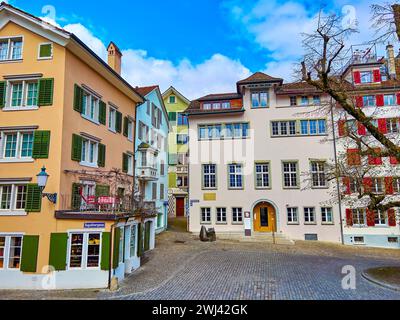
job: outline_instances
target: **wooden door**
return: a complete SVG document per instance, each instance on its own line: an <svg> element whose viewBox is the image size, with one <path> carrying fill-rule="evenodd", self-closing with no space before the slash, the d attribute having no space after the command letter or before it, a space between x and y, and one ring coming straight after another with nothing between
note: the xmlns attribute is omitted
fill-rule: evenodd
<svg viewBox="0 0 400 320"><path fill-rule="evenodd" d="M253 215L254 230L260 232L271 232L276 231L276 216L274 207L268 203L260 203L254 208Z"/></svg>
<svg viewBox="0 0 400 320"><path fill-rule="evenodd" d="M144 251L148 251L150 248L150 244L151 226L151 222L149 221L145 223L145 232L144 247Z"/></svg>
<svg viewBox="0 0 400 320"><path fill-rule="evenodd" d="M176 198L176 216L179 217L184 217L185 215L185 203L184 198Z"/></svg>

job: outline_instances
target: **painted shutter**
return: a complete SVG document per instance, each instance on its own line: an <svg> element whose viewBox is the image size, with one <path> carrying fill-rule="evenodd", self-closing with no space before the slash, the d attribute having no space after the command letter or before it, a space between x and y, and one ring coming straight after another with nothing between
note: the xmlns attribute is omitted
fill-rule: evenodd
<svg viewBox="0 0 400 320"><path fill-rule="evenodd" d="M172 172L168 174L169 184L169 188L176 188L177 186L177 174Z"/></svg>
<svg viewBox="0 0 400 320"><path fill-rule="evenodd" d="M176 121L177 114L175 113L177 112L170 112L168 115L169 121Z"/></svg>
<svg viewBox="0 0 400 320"><path fill-rule="evenodd" d="M400 105L400 93L397 93L396 95L397 105Z"/></svg>
<svg viewBox="0 0 400 320"><path fill-rule="evenodd" d="M35 159L47 159L49 155L50 135L50 131L35 131L34 134L34 138L32 156Z"/></svg>
<svg viewBox="0 0 400 320"><path fill-rule="evenodd" d="M106 151L106 146L103 144L99 143L98 146L98 166L101 167L105 167Z"/></svg>
<svg viewBox="0 0 400 320"><path fill-rule="evenodd" d="M71 209L74 210L79 210L79 209L81 205L81 189L82 185L78 183L74 183L72 184L71 199Z"/></svg>
<svg viewBox="0 0 400 320"><path fill-rule="evenodd" d="M358 149L348 149L347 152L347 161L348 165L361 165L361 157Z"/></svg>
<svg viewBox="0 0 400 320"><path fill-rule="evenodd" d="M366 212L367 226L371 227L375 226L375 215L374 211L367 209Z"/></svg>
<svg viewBox="0 0 400 320"><path fill-rule="evenodd" d="M124 153L123 152L122 163L122 171L125 173L129 172L128 171L128 155Z"/></svg>
<svg viewBox="0 0 400 320"><path fill-rule="evenodd" d="M140 257L143 255L143 227L142 223L139 223L138 226L138 243L137 252L137 256Z"/></svg>
<svg viewBox="0 0 400 320"><path fill-rule="evenodd" d="M106 103L102 101L100 101L99 104L99 120L100 124L106 125Z"/></svg>
<svg viewBox="0 0 400 320"><path fill-rule="evenodd" d="M74 134L73 133L72 138L71 159L74 161L81 161L82 151L82 137L78 135Z"/></svg>
<svg viewBox="0 0 400 320"><path fill-rule="evenodd" d="M76 84L74 86L74 100L73 109L78 112L81 113L82 113L83 103L83 89Z"/></svg>
<svg viewBox="0 0 400 320"><path fill-rule="evenodd" d="M382 165L382 158L380 157L375 157L371 155L368 155L368 164L371 165ZM381 151L380 148L373 148L373 150L377 153L379 153Z"/></svg>
<svg viewBox="0 0 400 320"><path fill-rule="evenodd" d="M97 197L102 196L109 196L110 194L110 186L106 185L96 185L95 192L95 194Z"/></svg>
<svg viewBox="0 0 400 320"><path fill-rule="evenodd" d="M102 234L101 253L101 270L109 270L110 268L110 256L111 236L110 232L103 232Z"/></svg>
<svg viewBox="0 0 400 320"><path fill-rule="evenodd" d="M49 78L45 79L40 79L39 81L38 96L38 105L41 106L49 106L53 105L53 99L54 83L54 79L52 78Z"/></svg>
<svg viewBox="0 0 400 320"><path fill-rule="evenodd" d="M25 235L23 238L23 242L21 258L21 266L20 270L23 272L32 272L32 273L36 272L37 266L38 249L39 243L39 236L35 236Z"/></svg>
<svg viewBox="0 0 400 320"><path fill-rule="evenodd" d="M359 96L357 97L356 98L356 107L361 108L363 107L363 97Z"/></svg>
<svg viewBox="0 0 400 320"><path fill-rule="evenodd" d="M358 122L358 134L361 135L366 135L366 129L364 125L360 122Z"/></svg>
<svg viewBox="0 0 400 320"><path fill-rule="evenodd" d="M363 181L364 191L366 193L370 193L372 190L372 178L368 177L364 178L363 177Z"/></svg>
<svg viewBox="0 0 400 320"><path fill-rule="evenodd" d="M381 94L377 95L376 96L376 105L379 107L384 106L384 96Z"/></svg>
<svg viewBox="0 0 400 320"><path fill-rule="evenodd" d="M350 209L346 209L346 222L347 226L351 226L353 225L353 221L352 210Z"/></svg>
<svg viewBox="0 0 400 320"><path fill-rule="evenodd" d="M384 118L380 119L378 119L378 127L379 131L383 134L386 134L387 132L387 130L386 119Z"/></svg>
<svg viewBox="0 0 400 320"><path fill-rule="evenodd" d="M122 129L122 113L118 111L116 111L116 131L119 133L121 133Z"/></svg>
<svg viewBox="0 0 400 320"><path fill-rule="evenodd" d="M360 71L355 71L353 74L354 83L356 84L360 84L361 82L361 75Z"/></svg>
<svg viewBox="0 0 400 320"><path fill-rule="evenodd" d="M129 121L128 117L124 117L123 130L123 135L127 137L128 137L128 121Z"/></svg>
<svg viewBox="0 0 400 320"><path fill-rule="evenodd" d="M381 74L379 69L375 69L377 70L373 70L373 81L376 82L381 82Z"/></svg>
<svg viewBox="0 0 400 320"><path fill-rule="evenodd" d="M119 263L119 254L120 240L121 232L120 228L115 228L114 238L113 253L113 269L115 269L118 267Z"/></svg>
<svg viewBox="0 0 400 320"><path fill-rule="evenodd" d="M397 158L393 156L391 156L390 159L390 164L395 165L399 164L398 163Z"/></svg>
<svg viewBox="0 0 400 320"><path fill-rule="evenodd" d="M6 96L6 82L4 81L0 81L0 108L1 108L5 107L6 100L5 102Z"/></svg>
<svg viewBox="0 0 400 320"><path fill-rule="evenodd" d="M343 136L345 136L346 132L346 120L339 120L338 123L338 133L340 137Z"/></svg>
<svg viewBox="0 0 400 320"><path fill-rule="evenodd" d="M345 194L349 195L351 194L350 181L350 177L343 177L342 182L343 180L343 184L345 187Z"/></svg>
<svg viewBox="0 0 400 320"><path fill-rule="evenodd" d="M28 212L39 212L41 211L42 193L38 185L36 184L28 184L27 186L25 210Z"/></svg>
<svg viewBox="0 0 400 320"><path fill-rule="evenodd" d="M390 195L394 193L393 186L393 177L385 177L385 191L387 195Z"/></svg>
<svg viewBox="0 0 400 320"><path fill-rule="evenodd" d="M397 223L396 225L396 216L395 211L392 207L391 209L388 209L388 223L390 227L396 227Z"/></svg>
<svg viewBox="0 0 400 320"><path fill-rule="evenodd" d="M50 244L49 261L49 265L54 267L55 270L58 271L66 270L67 261L68 233L52 233L50 237Z"/></svg>

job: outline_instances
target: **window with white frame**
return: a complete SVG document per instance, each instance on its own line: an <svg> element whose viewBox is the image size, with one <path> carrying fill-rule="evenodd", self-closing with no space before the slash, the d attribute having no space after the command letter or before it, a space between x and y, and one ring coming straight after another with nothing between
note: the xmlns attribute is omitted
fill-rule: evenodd
<svg viewBox="0 0 400 320"><path fill-rule="evenodd" d="M265 108L269 106L269 96L268 92L253 92L251 95L252 103L252 107L255 108Z"/></svg>
<svg viewBox="0 0 400 320"><path fill-rule="evenodd" d="M375 226L386 226L387 224L387 216L385 211L377 210L374 212L374 216Z"/></svg>
<svg viewBox="0 0 400 320"><path fill-rule="evenodd" d="M396 105L396 99L394 94L387 94L389 95L384 95L384 105L387 106L391 106Z"/></svg>
<svg viewBox="0 0 400 320"><path fill-rule="evenodd" d="M128 169L127 174L129 175L133 175L134 166L133 163L133 156L131 154L127 154L128 165Z"/></svg>
<svg viewBox="0 0 400 320"><path fill-rule="evenodd" d="M97 167L98 163L98 142L90 139L83 138L82 143L82 147L81 164L88 166L92 166Z"/></svg>
<svg viewBox="0 0 400 320"><path fill-rule="evenodd" d="M371 83L372 81L372 71L362 71L364 72L360 72L361 78L361 83Z"/></svg>
<svg viewBox="0 0 400 320"><path fill-rule="evenodd" d="M207 207L208 208L201 208L201 223L211 223L211 208Z"/></svg>
<svg viewBox="0 0 400 320"><path fill-rule="evenodd" d="M361 97L363 98L363 106L375 106L375 96L371 95L367 95L369 96L365 96Z"/></svg>
<svg viewBox="0 0 400 320"><path fill-rule="evenodd" d="M188 157L187 153L178 153L177 156L177 164L180 165L187 165L188 163Z"/></svg>
<svg viewBox="0 0 400 320"><path fill-rule="evenodd" d="M327 224L332 224L333 222L333 214L332 207L322 207L321 210L321 217L322 223Z"/></svg>
<svg viewBox="0 0 400 320"><path fill-rule="evenodd" d="M301 120L300 123L300 129L301 135L319 135L325 134L327 133L326 124L326 120L324 119L320 119L318 120Z"/></svg>
<svg viewBox="0 0 400 320"><path fill-rule="evenodd" d="M176 102L176 97L172 95L169 97L169 103L171 104L175 104Z"/></svg>
<svg viewBox="0 0 400 320"><path fill-rule="evenodd" d="M20 269L23 239L23 235L0 235L0 270L8 269L12 270L16 270Z"/></svg>
<svg viewBox="0 0 400 320"><path fill-rule="evenodd" d="M243 223L243 212L242 208L237 207L233 207L235 208L232 208L232 223L236 224L240 224Z"/></svg>
<svg viewBox="0 0 400 320"><path fill-rule="evenodd" d="M226 208L216 208L216 222L219 223L226 223L227 221L227 219Z"/></svg>
<svg viewBox="0 0 400 320"><path fill-rule="evenodd" d="M216 165L214 164L203 164L203 188L207 189L211 189L216 188Z"/></svg>
<svg viewBox="0 0 400 320"><path fill-rule="evenodd" d="M82 115L86 118L92 121L97 122L99 121L99 98L88 92L88 91L84 90L83 92L82 109Z"/></svg>
<svg viewBox="0 0 400 320"><path fill-rule="evenodd" d="M272 124L272 136L293 136L297 134L297 128L296 121L274 121L270 124Z"/></svg>
<svg viewBox="0 0 400 320"><path fill-rule="evenodd" d="M34 135L32 131L4 131L0 133L0 159L9 160L17 160L30 159L32 158L33 146Z"/></svg>
<svg viewBox="0 0 400 320"><path fill-rule="evenodd" d="M132 120L128 119L127 124L128 134L127 138L131 141L133 141L133 124Z"/></svg>
<svg viewBox="0 0 400 320"><path fill-rule="evenodd" d="M314 224L316 223L315 208L313 207L304 207L304 220L305 224Z"/></svg>
<svg viewBox="0 0 400 320"><path fill-rule="evenodd" d="M115 108L111 107L109 107L109 116L108 127L111 131L115 132L116 130L116 116L117 110Z"/></svg>
<svg viewBox="0 0 400 320"><path fill-rule="evenodd" d="M22 184L4 184L0 186L0 214L3 212L24 211L26 203L26 195L27 189L26 185Z"/></svg>
<svg viewBox="0 0 400 320"><path fill-rule="evenodd" d="M400 193L400 177L394 177L393 180L393 190L395 194Z"/></svg>
<svg viewBox="0 0 400 320"><path fill-rule="evenodd" d="M222 124L218 124L202 125L198 127L198 136L199 140L220 139L236 139L245 138L249 136L249 123L230 123Z"/></svg>
<svg viewBox="0 0 400 320"><path fill-rule="evenodd" d="M284 188L297 188L298 186L298 167L298 163L296 162L283 162L283 176Z"/></svg>
<svg viewBox="0 0 400 320"><path fill-rule="evenodd" d="M37 108L38 104L38 79L26 79L24 80L12 81L8 81L7 90L6 109L16 110L23 109L28 109Z"/></svg>
<svg viewBox="0 0 400 320"><path fill-rule="evenodd" d="M358 226L364 226L366 221L366 213L365 209L361 208L357 208L359 209L352 209L352 213L353 225Z"/></svg>
<svg viewBox="0 0 400 320"><path fill-rule="evenodd" d="M298 208L296 207L287 207L287 218L288 224L298 224L299 222L298 212Z"/></svg>
<svg viewBox="0 0 400 320"><path fill-rule="evenodd" d="M81 204L80 209L83 210L92 209L93 205L90 203L89 198L95 196L96 183L93 181L82 181L80 182L81 186L81 191L82 195L81 200Z"/></svg>
<svg viewBox="0 0 400 320"><path fill-rule="evenodd" d="M100 264L101 238L101 233L93 232L76 232L69 234L69 269L80 269L99 268Z"/></svg>
<svg viewBox="0 0 400 320"><path fill-rule="evenodd" d="M185 188L188 187L188 176L186 175L178 175L177 178L177 187L181 187Z"/></svg>
<svg viewBox="0 0 400 320"><path fill-rule="evenodd" d="M295 96L291 96L290 99L290 106L297 106L297 97Z"/></svg>
<svg viewBox="0 0 400 320"><path fill-rule="evenodd" d="M319 161L312 161L311 164L312 185L315 188L322 187L326 187L327 182L326 179L325 166L325 162Z"/></svg>
<svg viewBox="0 0 400 320"><path fill-rule="evenodd" d="M232 164L228 165L229 184L229 188L234 189L239 189L243 188L243 178L242 165L240 164Z"/></svg>
<svg viewBox="0 0 400 320"><path fill-rule="evenodd" d="M372 192L375 193L383 193L384 189L384 182L383 178L372 178Z"/></svg>
<svg viewBox="0 0 400 320"><path fill-rule="evenodd" d="M269 188L270 186L270 182L269 178L270 172L270 166L268 162L264 162L266 163L257 163L255 164L256 178L256 187L259 188Z"/></svg>
<svg viewBox="0 0 400 320"><path fill-rule="evenodd" d="M386 119L386 123L387 133L399 133L399 119L394 118L390 119Z"/></svg>
<svg viewBox="0 0 400 320"><path fill-rule="evenodd" d="M14 37L10 38L1 38L0 41L0 61L14 60L18 60L22 59L22 53L23 41L22 37Z"/></svg>
<svg viewBox="0 0 400 320"><path fill-rule="evenodd" d="M149 127L143 123L144 122L139 121L139 125L138 127L139 131L138 135L140 140L147 143L149 142Z"/></svg>

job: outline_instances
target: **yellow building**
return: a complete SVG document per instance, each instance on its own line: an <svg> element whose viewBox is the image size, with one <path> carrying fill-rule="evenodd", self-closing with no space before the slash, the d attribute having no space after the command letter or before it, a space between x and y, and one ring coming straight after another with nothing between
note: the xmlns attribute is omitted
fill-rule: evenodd
<svg viewBox="0 0 400 320"><path fill-rule="evenodd" d="M154 218L149 214L146 219L126 215L132 208L132 193L134 182L134 140L136 106L143 102L143 97L120 76L122 54L115 44L111 43L108 49L110 66L103 61L74 35L41 20L8 4L2 3L0 7L0 288L35 289L105 288L113 276L119 279L139 266L142 249L151 249L154 245ZM45 187L39 182L49 174Z"/></svg>

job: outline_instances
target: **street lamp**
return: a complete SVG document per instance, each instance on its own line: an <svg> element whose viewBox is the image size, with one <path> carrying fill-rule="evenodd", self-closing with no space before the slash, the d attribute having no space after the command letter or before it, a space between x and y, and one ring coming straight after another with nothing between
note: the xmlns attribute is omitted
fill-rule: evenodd
<svg viewBox="0 0 400 320"><path fill-rule="evenodd" d="M48 200L53 203L56 204L57 200L57 193L52 193L54 194L48 193L43 193L44 188L45 189L49 176L46 171L46 168L43 166L40 173L38 174L37 175L37 182L41 192L42 192L42 197L47 197Z"/></svg>

